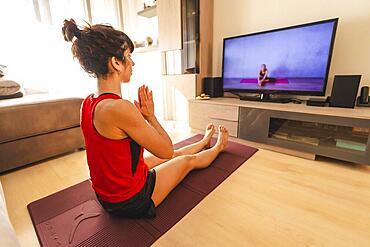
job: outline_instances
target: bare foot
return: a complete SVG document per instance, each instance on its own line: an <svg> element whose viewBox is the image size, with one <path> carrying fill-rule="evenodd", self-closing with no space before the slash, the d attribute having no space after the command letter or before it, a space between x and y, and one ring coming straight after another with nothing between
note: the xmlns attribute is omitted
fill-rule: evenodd
<svg viewBox="0 0 370 247"><path fill-rule="evenodd" d="M205 143L204 148L206 149L210 147L211 140L213 135L215 131L215 126L211 123L207 125L204 136L202 140Z"/></svg>
<svg viewBox="0 0 370 247"><path fill-rule="evenodd" d="M217 141L215 147L218 147L220 152L226 147L228 140L228 129L221 125L219 127L219 131Z"/></svg>

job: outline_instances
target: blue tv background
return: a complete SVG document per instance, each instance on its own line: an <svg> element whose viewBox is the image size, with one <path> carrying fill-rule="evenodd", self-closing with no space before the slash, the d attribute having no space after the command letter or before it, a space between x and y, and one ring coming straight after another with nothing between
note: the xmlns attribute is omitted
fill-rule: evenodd
<svg viewBox="0 0 370 247"><path fill-rule="evenodd" d="M334 22L328 23L324 23L285 30L266 33L225 40L224 55L224 63L223 78L257 78L262 63L266 64L269 71L269 77L290 78L325 78Z"/></svg>

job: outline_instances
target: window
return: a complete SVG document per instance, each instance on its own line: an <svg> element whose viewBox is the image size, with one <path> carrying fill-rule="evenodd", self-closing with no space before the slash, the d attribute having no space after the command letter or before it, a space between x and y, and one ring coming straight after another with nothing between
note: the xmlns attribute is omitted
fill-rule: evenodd
<svg viewBox="0 0 370 247"><path fill-rule="evenodd" d="M77 60L72 58L71 49L71 44L64 41L61 31L64 19L74 18L78 24L91 20L92 24L101 23L110 23L114 28L122 29L122 18L125 14L125 31L132 40L143 39L150 36L156 45L158 34L158 26L156 17L149 19L137 16L137 11L143 7L141 1L127 0L34 0L22 0L10 1L0 1L0 7L1 11L0 20L1 41L0 46L0 63L8 66L6 77L21 83L24 88L52 93L74 94L83 97L95 91L96 85L96 79L91 77L82 70ZM154 96L157 119L163 119L163 89L161 79L161 58L160 51L134 53L132 57L135 63L134 72L130 84L124 84L122 92L124 97L130 100L137 99L137 88L144 83L154 90Z"/></svg>
<svg viewBox="0 0 370 247"><path fill-rule="evenodd" d="M21 83L25 89L35 89L38 91L47 91L53 93L73 93L85 95L93 91L96 85L95 80L87 75L81 68L77 60L73 60L71 52L71 44L64 41L61 31L64 19L74 18L78 24L83 24L83 20L88 20L91 15L94 23L100 22L105 23L109 23L117 28L118 24L118 4L120 0L41 0L22 0L12 1L0 1L1 16L0 14L0 27L2 40L0 46L0 63L7 66L6 77Z"/></svg>
<svg viewBox="0 0 370 247"><path fill-rule="evenodd" d="M114 27L114 28L121 29L120 27L119 20L119 8L118 1L114 0L90 0L91 2L91 10L92 22L93 24L102 23L108 23Z"/></svg>
<svg viewBox="0 0 370 247"><path fill-rule="evenodd" d="M84 1L80 0L62 0L64 1L56 0L49 0L50 11L52 19L52 24L56 26L61 27L64 20L64 19L68 18L73 18L78 23L83 23L84 20L88 21L88 18L86 12L85 13Z"/></svg>

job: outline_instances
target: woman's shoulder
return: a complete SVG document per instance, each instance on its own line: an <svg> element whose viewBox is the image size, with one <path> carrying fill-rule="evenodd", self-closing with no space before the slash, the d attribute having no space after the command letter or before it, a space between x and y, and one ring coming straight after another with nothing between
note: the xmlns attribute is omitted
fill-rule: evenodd
<svg viewBox="0 0 370 247"><path fill-rule="evenodd" d="M128 111L129 111L134 107L135 107L130 101L123 99L105 99L104 102L101 102L101 111L102 111L107 114L115 115L120 114L118 115L124 114Z"/></svg>
<svg viewBox="0 0 370 247"><path fill-rule="evenodd" d="M95 115L95 120L105 125L114 126L120 126L123 124L128 124L132 122L132 118L134 118L136 110L134 105L130 101L122 99L105 99L97 105L94 115Z"/></svg>
<svg viewBox="0 0 370 247"><path fill-rule="evenodd" d="M133 121L139 117L137 116L141 114L133 103L127 100L123 99L115 99L117 100L112 100L108 102L106 102L106 104L103 109L104 115L106 115L108 119L113 122L117 122L121 124L123 120L125 123L129 123Z"/></svg>

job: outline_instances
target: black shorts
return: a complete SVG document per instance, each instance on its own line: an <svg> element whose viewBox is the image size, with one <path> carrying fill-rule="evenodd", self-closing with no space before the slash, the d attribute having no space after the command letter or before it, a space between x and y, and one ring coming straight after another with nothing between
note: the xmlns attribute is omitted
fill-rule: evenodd
<svg viewBox="0 0 370 247"><path fill-rule="evenodd" d="M106 202L101 199L98 194L96 194L99 201L102 206L106 211L115 215L131 218L151 218L155 217L155 207L154 203L151 198L154 189L156 178L156 174L154 168L148 172L147 179L145 183L143 188L135 195L131 198L123 202L114 203Z"/></svg>

